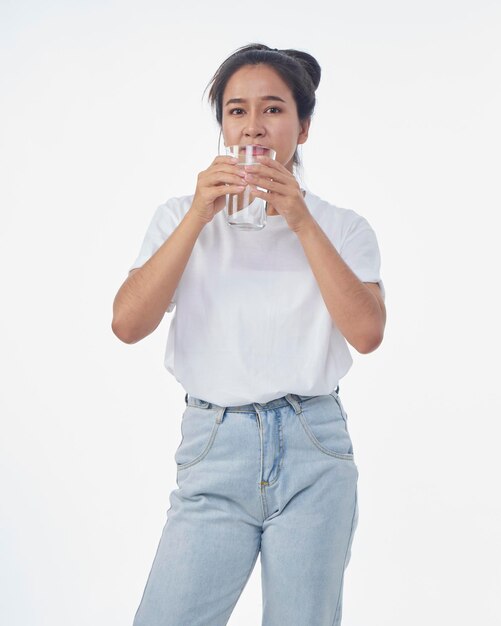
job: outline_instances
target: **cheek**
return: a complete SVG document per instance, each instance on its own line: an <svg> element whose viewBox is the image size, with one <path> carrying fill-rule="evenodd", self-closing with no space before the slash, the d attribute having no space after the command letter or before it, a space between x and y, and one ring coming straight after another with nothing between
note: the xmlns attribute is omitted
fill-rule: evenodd
<svg viewBox="0 0 501 626"><path fill-rule="evenodd" d="M226 145L233 145L235 142L235 138L237 135L235 128L235 126L230 123L223 118L221 128L222 135Z"/></svg>

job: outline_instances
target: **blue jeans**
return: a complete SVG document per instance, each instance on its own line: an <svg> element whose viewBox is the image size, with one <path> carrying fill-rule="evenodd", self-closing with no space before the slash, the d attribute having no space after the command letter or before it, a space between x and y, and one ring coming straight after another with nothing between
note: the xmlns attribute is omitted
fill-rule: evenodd
<svg viewBox="0 0 501 626"><path fill-rule="evenodd" d="M357 486L358 474L347 424L347 416L337 390L326 395L304 396L292 394L261 404L255 403L234 407L222 407L188 395L181 423L181 441L175 453L178 487L171 492L167 517L142 598L134 619L134 626L225 626L260 556L263 606L262 626L340 626L344 573L350 559L352 539L358 522Z"/></svg>

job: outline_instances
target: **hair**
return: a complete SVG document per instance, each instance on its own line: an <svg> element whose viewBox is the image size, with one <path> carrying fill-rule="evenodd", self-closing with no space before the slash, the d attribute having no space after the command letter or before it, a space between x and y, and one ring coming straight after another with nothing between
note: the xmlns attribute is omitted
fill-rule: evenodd
<svg viewBox="0 0 501 626"><path fill-rule="evenodd" d="M316 102L315 92L319 84L321 76L321 69L319 64L313 56L305 52L292 49L280 50L270 48L263 44L254 43L239 48L221 64L205 89L210 88L208 99L215 112L218 124L222 126L223 94L227 84L232 75L243 66L264 64L276 71L292 92L296 104L299 120L303 122L313 115ZM300 161L296 150L293 160L294 165L299 165Z"/></svg>

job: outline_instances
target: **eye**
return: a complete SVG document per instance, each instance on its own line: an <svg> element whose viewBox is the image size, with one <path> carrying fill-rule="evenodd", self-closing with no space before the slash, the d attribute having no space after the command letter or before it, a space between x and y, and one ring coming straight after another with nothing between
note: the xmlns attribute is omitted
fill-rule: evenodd
<svg viewBox="0 0 501 626"><path fill-rule="evenodd" d="M243 109L239 108L233 108L235 109L230 109L229 114L232 115L239 114L243 112Z"/></svg>
<svg viewBox="0 0 501 626"><path fill-rule="evenodd" d="M269 107L267 110L268 112L277 113L281 112L281 109L277 107Z"/></svg>

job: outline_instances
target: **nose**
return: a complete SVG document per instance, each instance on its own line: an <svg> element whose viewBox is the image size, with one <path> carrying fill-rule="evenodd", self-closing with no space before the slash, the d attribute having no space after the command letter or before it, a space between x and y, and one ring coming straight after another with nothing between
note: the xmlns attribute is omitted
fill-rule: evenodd
<svg viewBox="0 0 501 626"><path fill-rule="evenodd" d="M243 129L243 134L246 138L253 139L260 138L265 135L265 129L257 115L250 115L247 119L247 123Z"/></svg>
<svg viewBox="0 0 501 626"><path fill-rule="evenodd" d="M264 136L264 132L260 129L253 127L247 127L244 132L244 136L250 138L254 139L256 138L260 138Z"/></svg>

